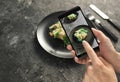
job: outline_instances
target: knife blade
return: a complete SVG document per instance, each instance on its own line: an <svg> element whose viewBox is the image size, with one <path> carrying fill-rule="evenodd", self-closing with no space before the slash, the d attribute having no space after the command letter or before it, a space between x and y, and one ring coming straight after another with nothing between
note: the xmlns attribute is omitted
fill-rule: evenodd
<svg viewBox="0 0 120 82"><path fill-rule="evenodd" d="M92 3L89 7L96 13L105 20L106 20L114 27L120 32L120 25L117 24L110 19L109 16L108 16L103 12L94 5Z"/></svg>

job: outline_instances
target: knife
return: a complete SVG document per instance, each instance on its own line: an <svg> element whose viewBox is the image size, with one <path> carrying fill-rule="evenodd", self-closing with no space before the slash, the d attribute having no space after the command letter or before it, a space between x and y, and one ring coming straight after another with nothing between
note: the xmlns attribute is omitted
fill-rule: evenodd
<svg viewBox="0 0 120 82"><path fill-rule="evenodd" d="M92 3L89 7L101 17L105 20L106 20L114 27L120 32L120 25L117 24L110 19L109 16L108 16L103 12L94 5Z"/></svg>

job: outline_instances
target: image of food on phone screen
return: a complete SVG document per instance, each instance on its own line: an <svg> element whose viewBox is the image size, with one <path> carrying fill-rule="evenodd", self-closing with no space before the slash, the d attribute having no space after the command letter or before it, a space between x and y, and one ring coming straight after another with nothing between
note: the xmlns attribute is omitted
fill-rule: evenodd
<svg viewBox="0 0 120 82"><path fill-rule="evenodd" d="M82 54L86 52L85 51L82 44L82 41L85 40L90 44L93 49L97 48L98 47L98 43L92 31L90 26L88 24L81 9L79 8L81 7L76 7L72 9L60 16L59 19L65 32L66 32L66 34L68 37L72 46L75 51L77 56L84 55Z"/></svg>

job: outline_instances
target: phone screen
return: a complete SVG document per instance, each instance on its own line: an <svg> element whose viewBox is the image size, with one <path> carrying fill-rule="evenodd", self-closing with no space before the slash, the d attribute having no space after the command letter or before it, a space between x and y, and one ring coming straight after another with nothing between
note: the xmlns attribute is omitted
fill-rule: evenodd
<svg viewBox="0 0 120 82"><path fill-rule="evenodd" d="M82 11L80 8L81 7L76 6L78 7L72 8L74 9L69 10L60 16L58 17L62 25L64 30L66 33L66 34L68 37L72 46L75 51L77 56L81 56L85 53L86 53L83 47L82 42L84 40L85 40L90 44L93 49L98 48L98 43L92 31L90 26L88 24Z"/></svg>

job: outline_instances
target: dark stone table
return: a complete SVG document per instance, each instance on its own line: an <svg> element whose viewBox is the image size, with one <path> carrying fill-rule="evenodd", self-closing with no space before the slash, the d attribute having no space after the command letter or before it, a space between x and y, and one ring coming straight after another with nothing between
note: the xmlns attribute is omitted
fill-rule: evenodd
<svg viewBox="0 0 120 82"><path fill-rule="evenodd" d="M49 54L42 49L39 44L36 38L36 34L37 27L36 27L43 18L49 14L53 12L58 11L69 9L77 5L82 6L80 7L84 10L89 10L88 8L89 4L93 3L94 4L96 5L113 19L114 22L120 23L120 0L70 0L0 0L0 82L81 82L85 70L85 66L74 63L73 59L63 59L55 57ZM119 50L120 52L120 33L112 27L105 21L103 20L98 16L90 10L91 13L92 13L98 18L102 21L102 23L106 25L113 33L119 37L119 42L114 44L114 45L118 52ZM116 75L118 75L118 79L120 78L119 74Z"/></svg>

